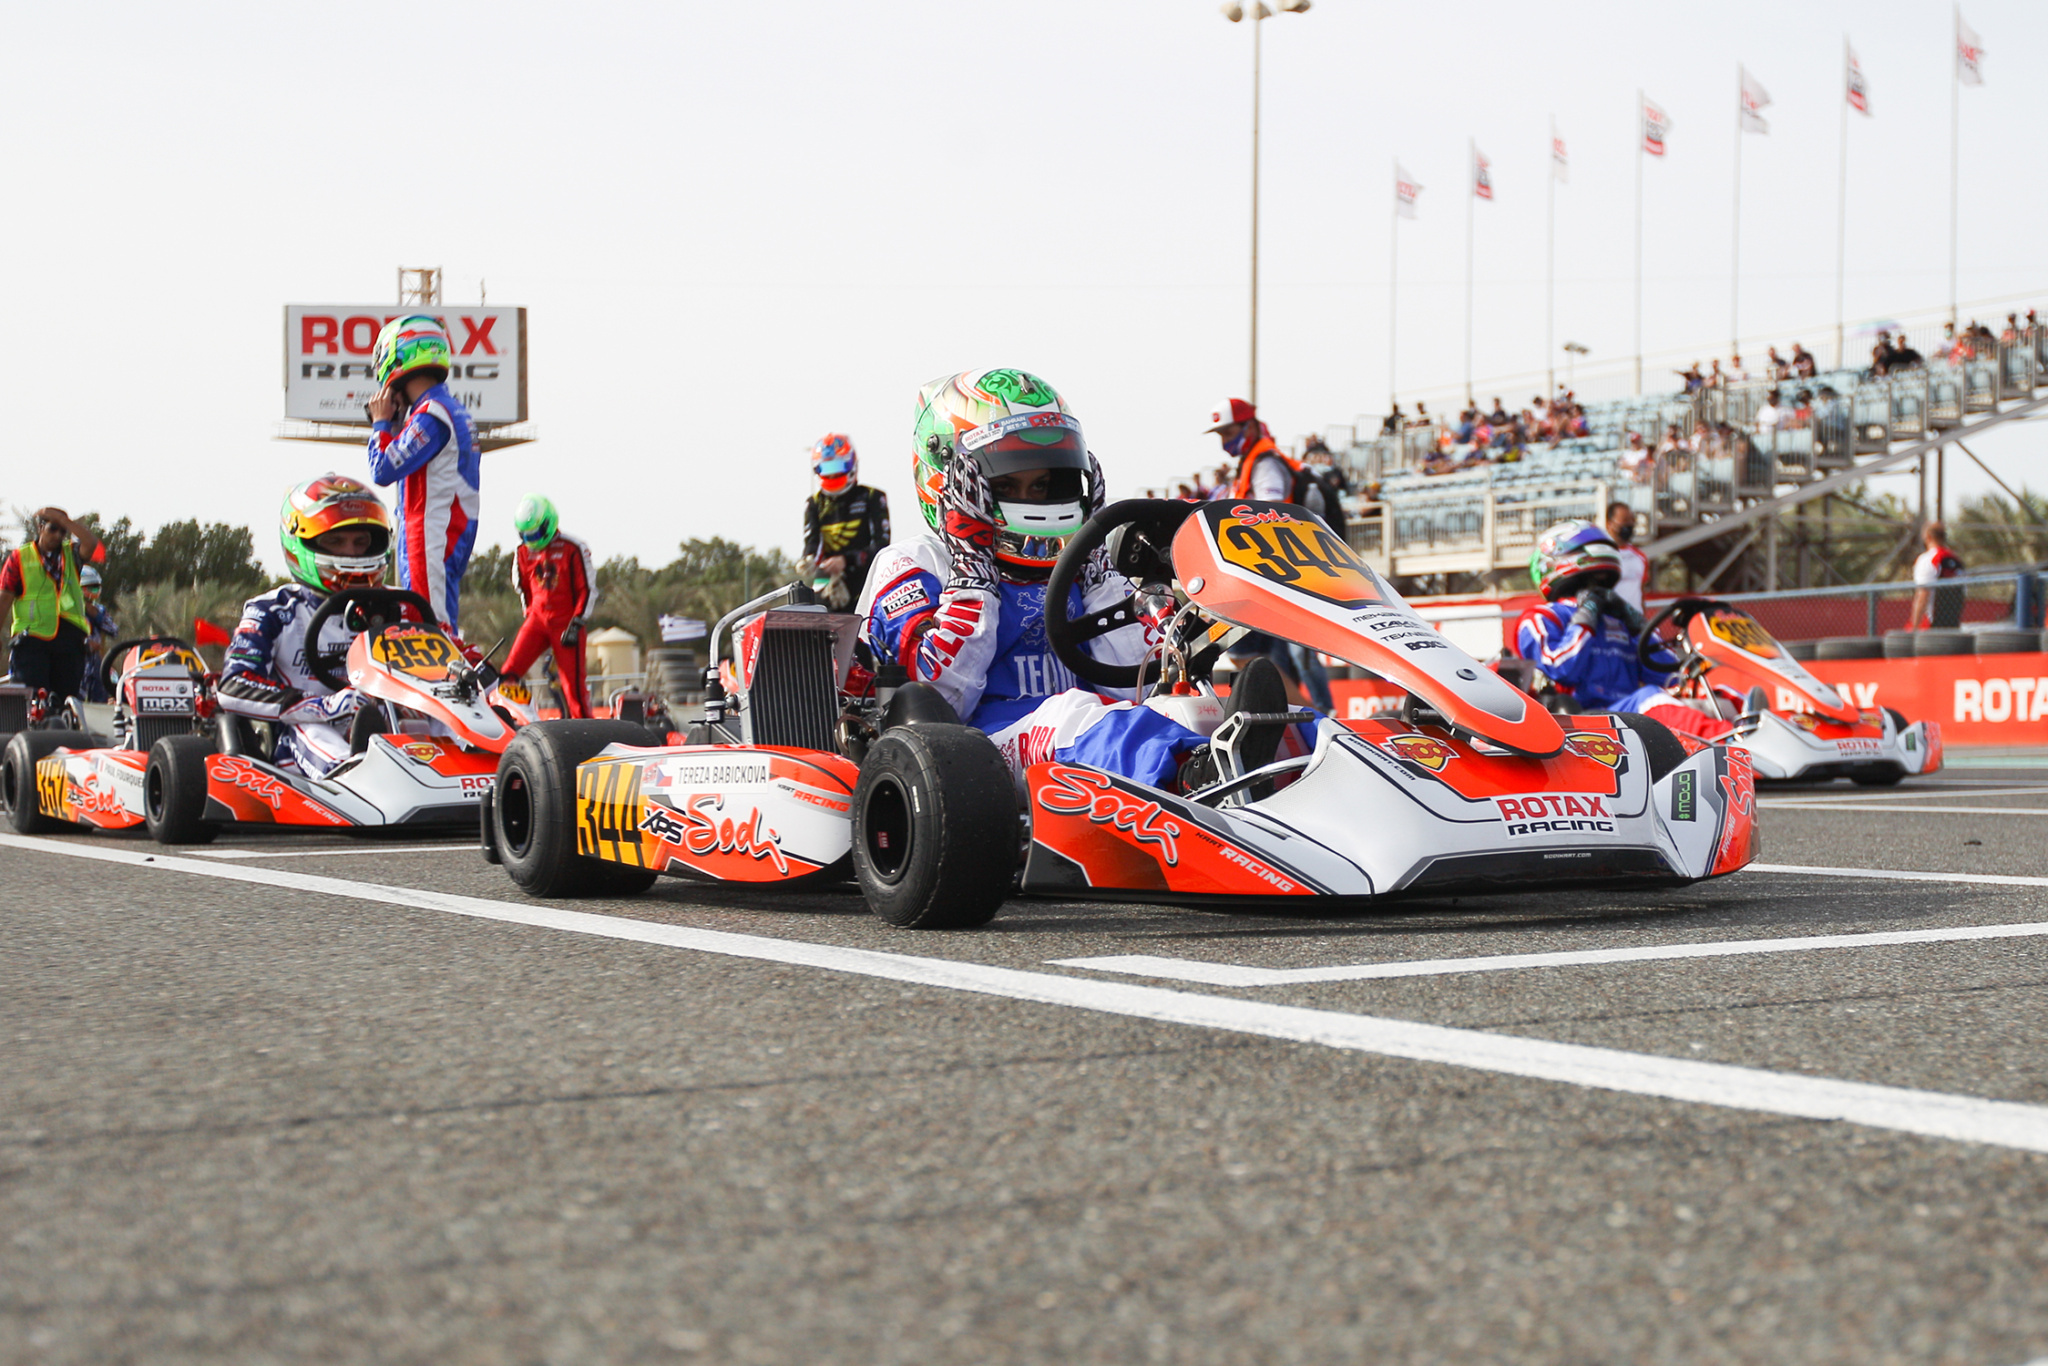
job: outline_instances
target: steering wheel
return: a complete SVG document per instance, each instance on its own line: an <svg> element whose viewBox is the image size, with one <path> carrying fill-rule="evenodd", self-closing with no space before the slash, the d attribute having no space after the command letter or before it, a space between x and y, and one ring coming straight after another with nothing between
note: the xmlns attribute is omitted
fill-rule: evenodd
<svg viewBox="0 0 2048 1366"><path fill-rule="evenodd" d="M100 680L109 698L115 697L117 692L117 681L121 674L113 667L123 652L133 647L147 647L159 644L168 645L180 650L190 650L186 642L176 637L155 635L147 637L127 638L113 642L101 652Z"/></svg>
<svg viewBox="0 0 2048 1366"><path fill-rule="evenodd" d="M306 643L306 666L309 673L330 690L339 692L349 685L337 663L321 653L319 643L324 626L338 613L347 608L362 607L363 624L358 631L372 631L403 619L399 609L410 607L418 612L425 624L439 626L438 620L429 602L422 596L409 590L384 587L346 589L331 595L317 609L307 630ZM350 617L344 617L345 624L352 624Z"/></svg>
<svg viewBox="0 0 2048 1366"><path fill-rule="evenodd" d="M1047 637L1057 658L1080 679L1104 687L1133 688L1158 678L1159 662L1149 661L1142 681L1140 665L1115 665L1096 660L1078 648L1086 642L1138 621L1137 594L1127 595L1121 602L1076 619L1068 616L1069 593L1088 558L1120 528L1131 528L1119 540L1111 566L1140 584L1172 582L1170 546L1174 534L1198 505L1189 501L1158 499L1127 499L1101 509L1068 541L1048 580L1044 608Z"/></svg>
<svg viewBox="0 0 2048 1366"><path fill-rule="evenodd" d="M1668 620L1673 621L1674 639L1683 640L1686 629L1693 618L1713 609L1727 607L1726 602L1702 597L1681 597L1666 604L1662 610L1648 622L1638 639L1637 652L1639 663L1646 668L1655 668L1650 659L1651 654L1664 644L1658 638L1658 628Z"/></svg>

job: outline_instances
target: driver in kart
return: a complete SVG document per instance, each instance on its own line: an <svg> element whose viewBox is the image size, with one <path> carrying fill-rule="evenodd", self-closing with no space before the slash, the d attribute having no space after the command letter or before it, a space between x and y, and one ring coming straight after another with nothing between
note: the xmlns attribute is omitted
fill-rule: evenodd
<svg viewBox="0 0 2048 1366"><path fill-rule="evenodd" d="M1668 695L1663 691L1678 663L1667 651L1653 652L1652 659L1664 661L1660 669L1643 666L1636 645L1645 625L1642 613L1616 593L1622 570L1618 547L1604 529L1585 519L1556 523L1539 538L1530 563L1531 577L1545 601L1525 612L1517 624L1515 648L1585 711L1639 712Z"/></svg>
<svg viewBox="0 0 2048 1366"><path fill-rule="evenodd" d="M247 602L228 649L217 697L223 711L276 724L275 765L322 777L350 755L349 724L360 705L355 688L332 691L311 672L308 649L339 659L358 632L337 616L325 623L317 646L306 639L314 615L331 592L382 585L390 558L394 530L389 512L369 488L353 478L331 473L290 488L280 511L280 539L293 580Z"/></svg>
<svg viewBox="0 0 2048 1366"><path fill-rule="evenodd" d="M875 558L859 607L862 637L877 662L896 661L916 680L932 685L967 723L989 734L1014 772L1047 760L1074 761L1167 790L1189 791L1215 780L1217 766L1204 736L1131 699L1129 690L1100 691L1080 684L1052 650L1045 626L1045 583L1068 540L1105 501L1103 475L1064 399L1043 380L1023 370L998 369L957 374L923 385L912 439L918 503L931 532L893 543ZM1135 590L1099 550L1080 573L1066 609L1071 618L1118 604ZM1232 695L1232 710L1285 712L1285 686L1269 660L1244 672ZM1147 656L1154 627L1139 622L1090 640L1080 648L1103 663L1137 665ZM1276 722L1251 726L1239 752L1248 769L1270 763L1286 728Z"/></svg>

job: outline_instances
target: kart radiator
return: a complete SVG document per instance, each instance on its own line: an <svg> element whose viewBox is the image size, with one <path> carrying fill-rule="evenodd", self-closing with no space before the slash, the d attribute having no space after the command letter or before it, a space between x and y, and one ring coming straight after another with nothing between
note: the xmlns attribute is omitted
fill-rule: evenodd
<svg viewBox="0 0 2048 1366"><path fill-rule="evenodd" d="M838 704L834 631L772 624L762 634L759 654L743 715L747 743L834 751Z"/></svg>

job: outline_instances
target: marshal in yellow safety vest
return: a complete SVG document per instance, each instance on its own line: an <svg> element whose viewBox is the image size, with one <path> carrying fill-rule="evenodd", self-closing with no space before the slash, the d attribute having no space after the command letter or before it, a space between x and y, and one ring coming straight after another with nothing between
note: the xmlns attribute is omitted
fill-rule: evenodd
<svg viewBox="0 0 2048 1366"><path fill-rule="evenodd" d="M61 546L62 564L61 582L50 577L41 555L33 541L15 550L24 591L12 606L11 635L51 640L64 620L73 623L83 635L89 632L75 546L68 540Z"/></svg>

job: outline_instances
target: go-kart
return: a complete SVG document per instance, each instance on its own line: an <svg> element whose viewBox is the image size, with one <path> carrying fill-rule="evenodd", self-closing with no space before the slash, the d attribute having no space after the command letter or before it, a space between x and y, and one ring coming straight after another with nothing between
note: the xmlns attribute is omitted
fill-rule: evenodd
<svg viewBox="0 0 2048 1366"><path fill-rule="evenodd" d="M1682 703L1725 723L1726 729L1708 738L1748 753L1759 781L1826 781L1845 776L1862 786L1892 786L1907 776L1933 773L1942 767L1942 742L1938 722L1910 722L1894 708L1858 709L1807 670L1751 615L1730 603L1687 596L1670 602L1646 625L1637 642L1639 658L1647 667L1655 650L1671 651L1680 663L1669 692Z"/></svg>
<svg viewBox="0 0 2048 1366"><path fill-rule="evenodd" d="M143 824L163 844L201 843L233 824L326 828L474 825L480 800L493 784L498 755L532 714L524 684L491 683L442 630L426 600L406 590L350 589L330 596L315 613L306 637L313 642L337 615L359 631L344 654L310 658L308 669L330 689L352 684L365 700L350 726L351 756L319 779L274 764L275 730L217 707L203 672L186 680L191 692L178 694L196 719L211 718L214 734L189 724L175 733L156 733L152 720L159 671L154 665L120 677L119 690L130 710L111 741L82 731L27 731L10 740L0 771L0 806L20 834L42 833L72 825L114 830ZM192 667L197 659L178 642L170 642Z"/></svg>
<svg viewBox="0 0 2048 1366"><path fill-rule="evenodd" d="M1073 537L1048 581L1046 635L1061 663L1095 686L1139 689L1148 705L1210 736L1219 777L1187 795L1154 788L1078 762L1032 762L1017 782L987 736L961 724L934 689L878 676L872 693L848 691L853 622L799 606L759 612L743 625L731 699L709 671L706 714L684 746L648 748L602 723L537 723L506 748L486 819L485 853L534 895L637 891L664 873L703 880L785 884L842 878L849 863L871 910L894 925L940 928L985 924L1013 891L1057 897L1228 903L1517 889L1607 881L1671 887L1741 869L1758 853L1749 754L1679 736L1642 716L1557 717L1431 629L1315 516L1294 504L1135 500L1104 508ZM1401 718L1341 723L1309 713L1227 713L1208 677L1222 647L1244 630L1264 631L1368 668L1410 693ZM1139 587L1120 604L1071 620L1069 588L1098 548ZM1313 747L1253 768L1244 761L1253 726L1313 724ZM1079 647L1140 622L1153 646L1142 665L1103 664ZM714 662L727 626L782 596L769 594L719 622L709 643Z"/></svg>

